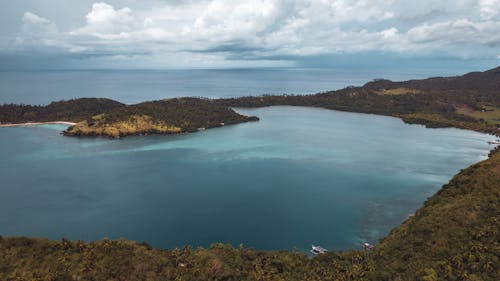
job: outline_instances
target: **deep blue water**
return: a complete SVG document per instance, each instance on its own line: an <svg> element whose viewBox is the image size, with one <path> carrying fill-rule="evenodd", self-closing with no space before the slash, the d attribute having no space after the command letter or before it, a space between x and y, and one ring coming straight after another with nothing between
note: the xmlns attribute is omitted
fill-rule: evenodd
<svg viewBox="0 0 500 281"><path fill-rule="evenodd" d="M132 137L121 140L67 138L58 134L65 126L51 125L0 129L0 236L18 235L91 240L122 237L168 248L187 244L207 246L214 242L241 244L261 249L306 249L313 243L336 249L358 248L363 241L375 242L402 221L462 168L485 158L490 148L486 142L495 138L479 133L455 129L427 129L418 125L407 125L397 118L299 107L272 107L257 109L238 109L242 113L260 116L262 121L218 128L187 135Z"/></svg>
<svg viewBox="0 0 500 281"><path fill-rule="evenodd" d="M114 99L126 103L135 103L147 100L169 98L183 96L200 96L216 98L269 94L303 94L314 93L342 88L351 85L361 85L375 78L384 78L396 80L406 80L441 75L445 76L462 74L458 68L415 68L338 70L340 69L232 69L192 70L104 70L56 71L0 71L0 103L48 104L52 101L83 97L104 97Z"/></svg>

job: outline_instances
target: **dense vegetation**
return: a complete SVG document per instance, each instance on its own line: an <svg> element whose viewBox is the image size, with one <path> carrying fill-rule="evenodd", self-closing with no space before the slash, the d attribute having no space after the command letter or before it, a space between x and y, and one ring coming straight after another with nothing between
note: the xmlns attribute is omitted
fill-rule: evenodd
<svg viewBox="0 0 500 281"><path fill-rule="evenodd" d="M258 251L242 247L218 244L206 249L192 249L188 247L170 250L153 249L144 243L137 243L124 240L88 242L55 241L17 237L0 238L0 280L262 280L420 280L424 281L443 280L500 280L500 149L496 148L488 159L463 170L426 202L417 212L383 238L373 251L331 252L312 258L303 253L287 251ZM266 96L219 100L179 99L150 102L129 106L103 99L87 99L56 103L45 107L6 105L0 107L0 122L51 121L82 121L67 132L89 130L86 134L115 135L116 131L105 133L94 133L105 128L116 128L119 133L131 130L135 133L193 131L200 127L211 127L247 121L256 119L235 114L228 106L253 107L276 105L314 106L341 110L389 115L403 118L406 122L424 124L431 127L451 126L498 134L500 106L500 67L489 71L472 73L457 77L393 82L386 80L377 80L360 87L350 87L336 91L306 96ZM99 108L74 106L82 101L99 104Z"/></svg>
<svg viewBox="0 0 500 281"><path fill-rule="evenodd" d="M225 125L258 120L258 118L240 115L230 108L209 99L189 98L179 98L139 103L134 105L127 105L107 99L90 99L86 98L52 103L47 106L9 105L0 106L0 123L22 123L32 121L73 121L78 123L64 131L65 135L74 136L104 136L116 138L129 135L148 134L166 134L186 132L193 132L202 128L211 128Z"/></svg>
<svg viewBox="0 0 500 281"><path fill-rule="evenodd" d="M289 95L246 97L216 100L184 98L146 102L133 105L125 105L115 101L106 99L82 99L54 102L46 106L14 105L0 105L0 123L22 123L30 121L72 121L81 123L67 131L65 135L90 136L104 135L114 137L138 134L159 134L197 131L198 128L210 128L228 124L257 120L257 117L246 117L238 114L227 107L257 107L277 105L311 106L338 110L388 115L402 118L407 123L423 124L429 127L455 127L474 130L498 135L500 124L500 67L484 72L475 72L455 77L440 77L400 82L379 79L368 83L361 87L348 87L340 90L310 95Z"/></svg>
<svg viewBox="0 0 500 281"><path fill-rule="evenodd" d="M500 150L496 150L488 159L464 170L456 176L436 194L427 200L422 208L400 226L394 229L373 251L363 251L331 252L312 258L303 253L292 251L261 251L221 244L214 244L208 249L188 247L170 250L153 249L146 244L122 240L113 241L106 239L95 242L71 242L65 239L58 241L17 237L0 239L0 280L187 280L191 281L202 280L302 280L306 281L323 280L500 280Z"/></svg>
<svg viewBox="0 0 500 281"><path fill-rule="evenodd" d="M113 100L101 98L82 98L73 100L53 102L45 106L22 105L8 104L0 105L0 123L17 123L36 122L59 121L64 121L77 122L88 119L95 115L106 112L126 106L123 104Z"/></svg>
<svg viewBox="0 0 500 281"><path fill-rule="evenodd" d="M346 111L370 113L393 116L402 118L405 122L423 124L430 127L455 127L497 134L500 126L500 67L484 72L475 72L455 77L441 77L400 82L394 82L387 80L376 80L368 83L361 87L348 87L340 90L310 95L288 95L247 97L219 100L223 104L236 107L257 107L277 105L310 106Z"/></svg>
<svg viewBox="0 0 500 281"><path fill-rule="evenodd" d="M229 107L219 104L212 100L195 98L177 98L173 99L146 102L128 106L123 106L86 119L71 127L65 131L65 135L86 136L100 136L121 137L129 135L146 134L165 134L187 132L193 132L201 129L217 127L226 125L258 120L258 117L249 117L241 115L237 113Z"/></svg>
<svg viewBox="0 0 500 281"><path fill-rule="evenodd" d="M433 196L426 201L422 208L400 226L394 229L376 248L374 259L376 260L379 279L389 279L414 280L416 276L426 276L421 280L500 280L500 149L490 153L490 159L476 164L462 171Z"/></svg>

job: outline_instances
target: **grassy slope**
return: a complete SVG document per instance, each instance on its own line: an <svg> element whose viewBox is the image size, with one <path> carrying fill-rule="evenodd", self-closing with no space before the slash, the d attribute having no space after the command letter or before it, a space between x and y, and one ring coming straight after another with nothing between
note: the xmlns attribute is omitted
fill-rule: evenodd
<svg viewBox="0 0 500 281"><path fill-rule="evenodd" d="M486 123L496 125L500 128L500 107L494 106L484 106L483 108L479 109L473 109L462 107L457 108L456 112L463 115L470 116L478 120L484 120Z"/></svg>
<svg viewBox="0 0 500 281"><path fill-rule="evenodd" d="M193 132L201 128L211 128L225 125L258 120L258 117L251 117L240 115L228 107L207 99L189 98L177 98L172 99L140 103L135 105L122 107L106 112L83 121L65 131L65 135L84 136L96 136L121 137L129 135L146 134L166 134L186 132Z"/></svg>
<svg viewBox="0 0 500 281"><path fill-rule="evenodd" d="M116 138L130 135L147 134L168 134L186 132L193 132L200 128L211 128L225 125L258 120L257 117L242 116L226 106L207 99L191 98L177 98L165 100L145 102L133 105L127 105L108 99L93 99L86 98L67 101L54 102L46 106L14 105L0 105L0 123L22 123L30 121L71 121L79 123L65 131L65 135L72 136L104 136Z"/></svg>

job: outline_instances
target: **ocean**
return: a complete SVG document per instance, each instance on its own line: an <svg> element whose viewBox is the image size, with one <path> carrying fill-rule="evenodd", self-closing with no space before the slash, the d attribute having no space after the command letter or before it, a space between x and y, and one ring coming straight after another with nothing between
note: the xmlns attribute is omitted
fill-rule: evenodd
<svg viewBox="0 0 500 281"><path fill-rule="evenodd" d="M103 97L117 100L129 104L150 100L189 96L199 96L213 98L221 98L269 94L309 94L338 89L351 85L360 86L374 79L383 78L390 79L395 81L422 78L433 76L447 76L463 74L459 69L447 67L443 69L439 68L380 68L348 70L336 69L279 68L235 69L201 69L179 70L80 70L8 71L0 71L0 103L19 103L41 105L54 101L85 97Z"/></svg>

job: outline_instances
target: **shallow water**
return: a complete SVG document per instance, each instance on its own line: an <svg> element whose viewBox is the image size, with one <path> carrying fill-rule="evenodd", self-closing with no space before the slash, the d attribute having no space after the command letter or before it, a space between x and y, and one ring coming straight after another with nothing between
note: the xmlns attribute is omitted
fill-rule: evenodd
<svg viewBox="0 0 500 281"><path fill-rule="evenodd" d="M495 137L474 132L455 129L427 129L418 125L407 125L397 118L300 107L271 107L256 109L238 109L241 113L260 116L261 121L213 129L187 135L135 137L119 140L70 138L59 135L62 125L48 125L0 129L0 236L18 235L91 240L122 237L168 248L187 244L207 246L214 242L226 242L245 245L261 249L306 249L313 243L336 249L358 248L363 241L375 242L402 221L462 168L485 158L491 147L485 142Z"/></svg>

